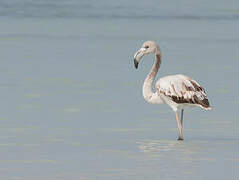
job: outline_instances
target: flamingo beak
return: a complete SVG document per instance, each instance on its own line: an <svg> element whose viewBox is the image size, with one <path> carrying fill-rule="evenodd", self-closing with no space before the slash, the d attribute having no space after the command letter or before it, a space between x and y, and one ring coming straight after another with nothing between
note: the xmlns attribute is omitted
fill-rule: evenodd
<svg viewBox="0 0 239 180"><path fill-rule="evenodd" d="M134 58L134 63L136 70L138 68L138 64L139 64L137 60L135 59Z"/></svg>
<svg viewBox="0 0 239 180"><path fill-rule="evenodd" d="M140 49L135 53L134 58L134 63L136 70L138 67L139 62L144 55L145 53L146 48L142 48Z"/></svg>

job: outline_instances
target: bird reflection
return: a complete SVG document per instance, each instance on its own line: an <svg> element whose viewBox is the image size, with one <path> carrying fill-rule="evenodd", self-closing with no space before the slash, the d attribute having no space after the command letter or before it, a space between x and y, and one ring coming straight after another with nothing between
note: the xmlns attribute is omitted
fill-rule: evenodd
<svg viewBox="0 0 239 180"><path fill-rule="evenodd" d="M147 155L154 156L154 157L157 156L163 157L164 156L170 156L171 158L175 157L176 158L182 158L185 160L189 160L189 161L195 158L195 154L196 155L203 150L201 149L200 144L202 143L194 143L190 142L186 143L185 142L183 143L179 141L163 140L144 140L140 141L137 141L136 144L137 144L140 151L146 153Z"/></svg>
<svg viewBox="0 0 239 180"><path fill-rule="evenodd" d="M181 143L176 141L177 142L173 141L169 141L153 140L146 140L144 141L137 141L136 143L138 144L138 148L143 152L148 153L152 153L171 151L175 150L178 147L176 146L180 146Z"/></svg>

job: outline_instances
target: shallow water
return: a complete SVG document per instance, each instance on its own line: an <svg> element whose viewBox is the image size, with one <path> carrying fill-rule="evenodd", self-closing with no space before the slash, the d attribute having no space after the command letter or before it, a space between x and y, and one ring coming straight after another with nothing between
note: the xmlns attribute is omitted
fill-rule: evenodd
<svg viewBox="0 0 239 180"><path fill-rule="evenodd" d="M195 3L186 1L170 3L166 1L157 6L155 1L150 4L144 2L108 1L104 5L96 1L25 1L1 1L0 6L1 15L0 28L0 93L1 100L0 107L0 173L2 179L40 179L52 180L56 179L79 180L153 179L215 179L219 180L236 179L239 166L239 123L237 113L239 99L236 93L239 88L236 77L238 76L239 41L238 32L238 2L212 1L208 4L203 1ZM180 73L188 75L202 84L205 88L213 108L211 112L198 109L185 109L184 134L185 141L177 142L177 129L173 112L165 105L149 105L143 99L141 90L143 81L153 62L153 56L145 57L138 70L134 70L132 57L143 41L151 39L158 42L163 54L163 62L158 76Z"/></svg>

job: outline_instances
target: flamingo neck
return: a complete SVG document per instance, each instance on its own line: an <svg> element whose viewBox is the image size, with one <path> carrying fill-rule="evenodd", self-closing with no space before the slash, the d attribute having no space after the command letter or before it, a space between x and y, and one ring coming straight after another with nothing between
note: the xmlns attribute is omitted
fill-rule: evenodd
<svg viewBox="0 0 239 180"><path fill-rule="evenodd" d="M153 83L157 74L159 67L160 69L161 59L161 55L159 49L157 49L155 53L155 60L153 65L151 69L144 82L143 87L143 95L144 99L150 103L151 103L153 94L154 94L153 89Z"/></svg>

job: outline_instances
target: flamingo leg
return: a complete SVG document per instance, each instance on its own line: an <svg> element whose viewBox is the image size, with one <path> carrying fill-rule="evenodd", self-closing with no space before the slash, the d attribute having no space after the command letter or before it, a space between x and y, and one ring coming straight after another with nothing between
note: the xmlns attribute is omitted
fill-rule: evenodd
<svg viewBox="0 0 239 180"><path fill-rule="evenodd" d="M184 109L182 109L181 112L181 124L183 128L183 115Z"/></svg>
<svg viewBox="0 0 239 180"><path fill-rule="evenodd" d="M182 130L182 126L180 121L179 120L178 116L177 111L175 111L176 121L177 121L178 129L179 133L178 140L183 140Z"/></svg>

